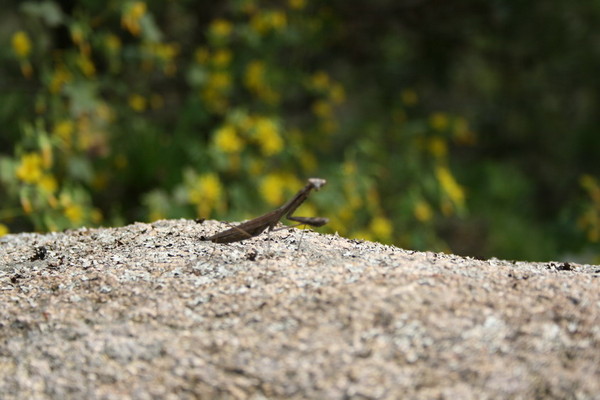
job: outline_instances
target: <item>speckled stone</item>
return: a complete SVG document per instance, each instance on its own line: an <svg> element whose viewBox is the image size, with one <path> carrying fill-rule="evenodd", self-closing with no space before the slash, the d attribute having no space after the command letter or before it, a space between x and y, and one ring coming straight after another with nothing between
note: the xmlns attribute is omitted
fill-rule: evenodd
<svg viewBox="0 0 600 400"><path fill-rule="evenodd" d="M0 239L0 395L1 399L189 399L202 398L245 399L289 398L294 399L534 399L600 399L600 266L565 263L532 263L474 259L428 252L414 252L380 244L287 229L229 245L200 241L200 236L214 233L223 226L213 221L171 220L106 229L80 229L63 233L6 235Z"/></svg>

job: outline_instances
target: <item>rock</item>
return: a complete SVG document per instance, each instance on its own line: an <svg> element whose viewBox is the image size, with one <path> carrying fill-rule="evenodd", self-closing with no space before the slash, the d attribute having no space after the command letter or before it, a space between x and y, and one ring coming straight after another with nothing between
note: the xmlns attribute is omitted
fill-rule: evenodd
<svg viewBox="0 0 600 400"><path fill-rule="evenodd" d="M63 233L6 235L0 239L0 388L3 399L44 398L78 399L225 398L429 399L434 398L568 398L589 399L600 398L600 267L567 263L534 263L474 259L435 253L409 251L390 246L286 229L227 246L198 240L221 229L215 221L172 220L107 229L80 229Z"/></svg>

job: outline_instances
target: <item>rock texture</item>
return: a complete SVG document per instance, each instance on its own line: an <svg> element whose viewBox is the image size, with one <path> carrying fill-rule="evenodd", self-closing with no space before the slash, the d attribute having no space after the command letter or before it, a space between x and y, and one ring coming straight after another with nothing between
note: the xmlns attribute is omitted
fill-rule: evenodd
<svg viewBox="0 0 600 400"><path fill-rule="evenodd" d="M7 399L192 399L196 398L251 399L279 398L352 399L600 399L600 266L559 263L531 263L473 259L443 254L412 252L389 246L288 229L228 246L199 241L199 237L220 230L218 223L175 220L107 229L82 229L63 233L10 235L0 238L0 398Z"/></svg>

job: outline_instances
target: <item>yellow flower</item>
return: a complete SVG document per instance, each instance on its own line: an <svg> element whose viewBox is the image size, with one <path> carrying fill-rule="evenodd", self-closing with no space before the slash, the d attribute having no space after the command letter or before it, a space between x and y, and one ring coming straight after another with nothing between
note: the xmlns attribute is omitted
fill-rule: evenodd
<svg viewBox="0 0 600 400"><path fill-rule="evenodd" d="M229 65L231 61L232 57L232 54L230 50L226 49L220 49L214 55L212 60L213 64L217 67L225 67Z"/></svg>
<svg viewBox="0 0 600 400"><path fill-rule="evenodd" d="M281 11L274 11L270 13L269 12L269 17L270 23L273 29L276 30L285 28L287 25L287 17L285 13Z"/></svg>
<svg viewBox="0 0 600 400"><path fill-rule="evenodd" d="M249 63L246 68L245 74L245 78L244 82L247 87L255 90L263 86L264 82L265 64L261 61L256 60Z"/></svg>
<svg viewBox="0 0 600 400"><path fill-rule="evenodd" d="M579 181L581 186L587 191L591 199L600 207L600 186L596 178L589 174L585 174L580 177Z"/></svg>
<svg viewBox="0 0 600 400"><path fill-rule="evenodd" d="M346 97L344 88L341 84L337 83L332 85L329 94L331 100L336 104L340 104L344 102Z"/></svg>
<svg viewBox="0 0 600 400"><path fill-rule="evenodd" d="M392 232L392 225L390 221L386 218L381 216L376 216L378 217L373 218L369 226L371 231L376 237L385 239L389 238Z"/></svg>
<svg viewBox="0 0 600 400"><path fill-rule="evenodd" d="M53 164L54 158L53 150L51 142L47 135L44 134L39 136L40 154L42 158L42 165L43 169L47 169L51 168Z"/></svg>
<svg viewBox="0 0 600 400"><path fill-rule="evenodd" d="M256 15L251 18L250 24L254 31L262 35L266 33L270 30L279 30L284 29L287 25L287 17L285 13L281 11L267 11Z"/></svg>
<svg viewBox="0 0 600 400"><path fill-rule="evenodd" d="M32 46L29 38L26 32L22 31L18 31L13 34L12 39L12 44L13 50L18 57L22 59L26 58L30 54Z"/></svg>
<svg viewBox="0 0 600 400"><path fill-rule="evenodd" d="M55 94L59 92L62 88L64 84L70 82L72 79L72 75L65 66L61 65L62 66L57 67L52 75L52 77L48 86L51 93Z"/></svg>
<svg viewBox="0 0 600 400"><path fill-rule="evenodd" d="M328 88L330 84L330 79L328 74L327 73L323 71L319 71L312 76L311 81L311 85L313 89L318 90L324 90Z"/></svg>
<svg viewBox="0 0 600 400"><path fill-rule="evenodd" d="M195 50L194 56L195 62L202 65L204 64L208 61L210 57L210 53L208 49L204 47L201 47Z"/></svg>
<svg viewBox="0 0 600 400"><path fill-rule="evenodd" d="M267 202L270 205L274 206L279 205L283 202L284 198L285 179L281 175L277 174L271 174L262 180L260 187L260 192L262 196Z"/></svg>
<svg viewBox="0 0 600 400"><path fill-rule="evenodd" d="M432 209L426 201L420 200L415 205L413 211L414 215L417 220L421 222L425 222L429 221L433 217L433 213Z"/></svg>
<svg viewBox="0 0 600 400"><path fill-rule="evenodd" d="M146 2L138 1L134 3L133 3L130 9L129 13L132 17L136 19L140 19L146 12L147 7L145 3Z"/></svg>
<svg viewBox="0 0 600 400"><path fill-rule="evenodd" d="M340 219L344 221L350 221L354 219L356 214L355 211L350 204L347 204L342 207L337 209L337 214Z"/></svg>
<svg viewBox="0 0 600 400"><path fill-rule="evenodd" d="M96 70L94 65L90 58L82 54L81 54L77 57L76 62L83 74L88 77L95 75Z"/></svg>
<svg viewBox="0 0 600 400"><path fill-rule="evenodd" d="M290 8L294 9L299 10L304 8L306 4L306 0L288 0L288 5L289 3Z"/></svg>
<svg viewBox="0 0 600 400"><path fill-rule="evenodd" d="M600 228L599 230L597 226L592 229L588 230L587 234L587 238L589 242L595 243L599 241L600 239Z"/></svg>
<svg viewBox="0 0 600 400"><path fill-rule="evenodd" d="M224 125L215 132L214 140L217 148L226 153L237 153L241 151L243 147L244 143L241 137L237 133L235 127L231 125Z"/></svg>
<svg viewBox="0 0 600 400"><path fill-rule="evenodd" d="M166 218L166 216L163 211L159 210L151 210L149 214L149 218L150 222L152 222L164 219Z"/></svg>
<svg viewBox="0 0 600 400"><path fill-rule="evenodd" d="M476 137L474 132L470 130L468 122L466 118L462 117L458 117L454 122L453 131L453 136L456 142L463 144L468 145L474 144L476 140Z"/></svg>
<svg viewBox="0 0 600 400"><path fill-rule="evenodd" d="M592 175L588 174L585 174L580 177L579 182L582 187L591 192L597 189L598 185L597 181Z"/></svg>
<svg viewBox="0 0 600 400"><path fill-rule="evenodd" d="M224 19L215 19L211 24L209 29L212 34L217 37L226 38L232 33L233 27L232 23Z"/></svg>
<svg viewBox="0 0 600 400"><path fill-rule="evenodd" d="M380 202L380 197L378 192L376 188L372 187L367 191L367 197L366 195L367 201L367 206L370 208L379 208Z"/></svg>
<svg viewBox="0 0 600 400"><path fill-rule="evenodd" d="M332 119L327 119L322 121L319 125L319 129L320 129L325 133L331 134L332 133L338 130L339 127L337 121L336 121Z"/></svg>
<svg viewBox="0 0 600 400"><path fill-rule="evenodd" d="M353 161L347 161L343 163L342 170L344 175L351 176L355 176L357 172L357 166L355 162Z"/></svg>
<svg viewBox="0 0 600 400"><path fill-rule="evenodd" d="M244 78L244 83L247 88L259 96L259 98L271 104L275 104L280 99L280 95L270 88L265 80L266 72L266 66L262 61L256 60L249 63L246 67Z"/></svg>
<svg viewBox="0 0 600 400"><path fill-rule="evenodd" d="M306 152L301 153L300 162L303 169L308 172L313 172L316 170L317 166L317 161L315 157L312 153Z"/></svg>
<svg viewBox="0 0 600 400"><path fill-rule="evenodd" d="M55 193L58 187L58 184L55 178L50 174L44 174L40 180L38 184L40 188L41 188L48 193Z"/></svg>
<svg viewBox="0 0 600 400"><path fill-rule="evenodd" d="M78 224L82 222L84 214L83 208L80 205L76 204L70 204L65 207L64 213L71 223L76 224Z"/></svg>
<svg viewBox="0 0 600 400"><path fill-rule="evenodd" d="M103 219L102 211L97 208L93 208L95 209L92 209L90 217L92 222L96 224L100 223Z"/></svg>
<svg viewBox="0 0 600 400"><path fill-rule="evenodd" d="M223 114L227 109L228 105L228 101L226 97L222 93L215 89L210 87L206 87L208 88L203 89L201 93L202 98L210 110L218 114Z"/></svg>
<svg viewBox="0 0 600 400"><path fill-rule="evenodd" d="M146 46L149 53L154 55L157 58L163 61L170 61L174 59L178 55L179 51L179 46L175 43L153 43Z"/></svg>
<svg viewBox="0 0 600 400"><path fill-rule="evenodd" d="M71 26L71 37L74 43L78 45L80 45L84 42L85 38L84 32L80 24L75 24Z"/></svg>
<svg viewBox="0 0 600 400"><path fill-rule="evenodd" d="M147 103L146 98L139 94L132 94L131 96L130 94L128 101L129 105L133 110L138 112L142 112L146 109L147 105Z"/></svg>
<svg viewBox="0 0 600 400"><path fill-rule="evenodd" d="M445 140L439 136L435 136L428 140L428 150L434 157L441 158L447 155L447 145Z"/></svg>
<svg viewBox="0 0 600 400"><path fill-rule="evenodd" d="M255 125L255 130L256 138L263 154L266 156L271 156L279 153L283 148L283 139L281 138L277 124L273 121L267 118L258 118Z"/></svg>
<svg viewBox="0 0 600 400"><path fill-rule="evenodd" d="M67 143L70 143L71 139L74 129L74 125L73 121L69 120L61 120L54 126L53 133L56 136Z"/></svg>
<svg viewBox="0 0 600 400"><path fill-rule="evenodd" d="M414 90L410 89L406 89L402 91L400 95L403 103L408 106L412 106L415 105L418 101L418 96L416 92Z"/></svg>
<svg viewBox="0 0 600 400"><path fill-rule="evenodd" d="M22 195L21 194L20 199L21 206L25 214L32 214L30 213L34 210L33 209L30 199L24 195Z"/></svg>
<svg viewBox="0 0 600 400"><path fill-rule="evenodd" d="M21 71L24 77L29 78L32 76L33 72L33 68L30 62L26 60L22 60L20 63Z"/></svg>
<svg viewBox="0 0 600 400"><path fill-rule="evenodd" d="M314 103L313 102L312 110L316 115L322 118L332 117L331 116L333 113L333 109L330 103L327 102L323 100L319 100Z"/></svg>
<svg viewBox="0 0 600 400"><path fill-rule="evenodd" d="M257 176L262 175L263 169L264 171L265 165L264 160L255 158L254 158L249 161L249 166L248 170L251 176Z"/></svg>
<svg viewBox="0 0 600 400"><path fill-rule="evenodd" d="M217 175L213 173L207 173L200 176L193 181L188 191L188 198L191 203L196 205L198 216L206 217L210 215L211 210L215 208L222 196L222 185Z"/></svg>
<svg viewBox="0 0 600 400"><path fill-rule="evenodd" d="M0 237L5 235L9 233L9 228L4 224L0 223Z"/></svg>
<svg viewBox="0 0 600 400"><path fill-rule="evenodd" d="M42 164L43 166L43 160L39 153L27 153L21 157L20 163L16 171L17 178L26 183L34 183L38 182L41 178L43 173Z"/></svg>
<svg viewBox="0 0 600 400"><path fill-rule="evenodd" d="M370 232L362 230L360 231L353 232L351 236L356 239L360 239L369 241L373 240L373 236Z"/></svg>
<svg viewBox="0 0 600 400"><path fill-rule="evenodd" d="M449 125L449 121L448 116L444 113L438 112L431 114L429 121L432 128L437 131L443 131L447 129Z"/></svg>
<svg viewBox="0 0 600 400"><path fill-rule="evenodd" d="M126 6L125 11L121 19L121 25L133 35L138 37L141 32L141 28L140 21L142 17L143 17L147 10L147 6L145 2L141 1L138 1Z"/></svg>
<svg viewBox="0 0 600 400"><path fill-rule="evenodd" d="M452 201L454 203L459 206L463 206L465 197L463 189L456 181L451 173L447 167L443 166L439 166L436 170L436 176L440 185L444 191Z"/></svg>
<svg viewBox="0 0 600 400"><path fill-rule="evenodd" d="M207 85L212 88L218 90L225 90L231 87L231 77L229 73L223 71L212 73L209 77L208 83Z"/></svg>
<svg viewBox="0 0 600 400"><path fill-rule="evenodd" d="M108 34L105 38L105 43L106 47L110 52L115 53L119 51L122 45L120 39L117 35L113 34Z"/></svg>

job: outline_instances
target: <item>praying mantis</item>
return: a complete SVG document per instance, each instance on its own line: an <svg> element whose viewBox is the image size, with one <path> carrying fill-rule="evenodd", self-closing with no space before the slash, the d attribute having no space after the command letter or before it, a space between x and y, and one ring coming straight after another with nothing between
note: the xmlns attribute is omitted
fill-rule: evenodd
<svg viewBox="0 0 600 400"><path fill-rule="evenodd" d="M266 230L272 231L277 224L284 216L290 220L298 223L293 226L302 225L309 225L315 227L323 226L329 222L329 218L317 217L295 217L292 215L301 204L306 200L313 189L318 190L326 184L326 180L318 178L310 178L304 188L303 188L287 202L278 208L263 215L237 225L208 237L201 236L200 240L209 241L216 243L231 243L240 241L257 236Z"/></svg>

